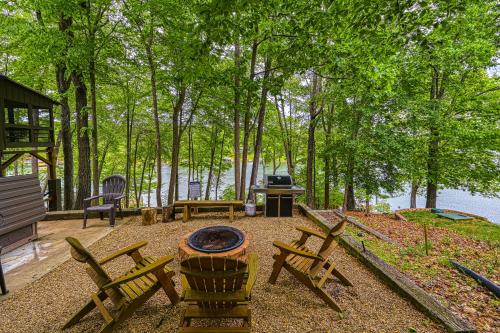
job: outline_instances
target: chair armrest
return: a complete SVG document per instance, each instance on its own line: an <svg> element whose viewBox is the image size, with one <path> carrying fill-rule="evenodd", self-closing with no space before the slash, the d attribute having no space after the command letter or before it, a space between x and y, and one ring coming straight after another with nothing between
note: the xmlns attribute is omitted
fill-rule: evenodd
<svg viewBox="0 0 500 333"><path fill-rule="evenodd" d="M147 241L143 241L124 248L114 253L107 257L106 257L99 261L99 264L102 265L110 261L123 255L129 255L134 252L148 244L148 242Z"/></svg>
<svg viewBox="0 0 500 333"><path fill-rule="evenodd" d="M273 245L281 250L281 252L292 254L292 253L300 256L308 258L313 259L323 260L323 258L317 255L312 253L299 250L291 246L280 241L275 241L274 240Z"/></svg>
<svg viewBox="0 0 500 333"><path fill-rule="evenodd" d="M300 227L296 227L297 230L302 232L304 235L311 236L315 236L322 239L326 239L326 236L323 234L319 232L303 227L299 226Z"/></svg>
<svg viewBox="0 0 500 333"><path fill-rule="evenodd" d="M119 201L125 197L125 194L119 196L112 199L115 201Z"/></svg>
<svg viewBox="0 0 500 333"><path fill-rule="evenodd" d="M249 253L247 258L248 272L248 278L246 284L246 292L247 298L249 298L253 287L255 283L257 275L258 265L258 258L257 254L253 253Z"/></svg>
<svg viewBox="0 0 500 333"><path fill-rule="evenodd" d="M128 282L136 279L153 272L157 271L163 267L174 259L172 256L165 256L152 263L147 265L141 269L138 270L132 273L127 274L112 281L112 282L107 284L102 287L103 290L119 286Z"/></svg>
<svg viewBox="0 0 500 333"><path fill-rule="evenodd" d="M89 197L84 199L84 202L88 202L99 198L104 196L101 194L98 195Z"/></svg>

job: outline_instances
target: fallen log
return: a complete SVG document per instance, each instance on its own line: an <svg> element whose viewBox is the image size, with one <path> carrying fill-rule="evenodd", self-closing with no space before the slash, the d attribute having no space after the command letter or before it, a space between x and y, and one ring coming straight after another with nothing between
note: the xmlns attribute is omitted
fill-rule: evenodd
<svg viewBox="0 0 500 333"><path fill-rule="evenodd" d="M405 222L409 221L403 216L403 215L398 212L395 212L395 218L399 220L401 220Z"/></svg>
<svg viewBox="0 0 500 333"><path fill-rule="evenodd" d="M450 259L450 263L458 270L464 274L465 274L473 278L477 282L485 287L491 291L497 296L495 297L500 297L500 287L488 279L484 277L464 266L455 261Z"/></svg>

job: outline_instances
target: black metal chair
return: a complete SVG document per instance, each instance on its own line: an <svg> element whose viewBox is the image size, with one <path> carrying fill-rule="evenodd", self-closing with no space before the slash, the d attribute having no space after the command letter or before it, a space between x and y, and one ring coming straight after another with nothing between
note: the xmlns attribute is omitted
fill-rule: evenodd
<svg viewBox="0 0 500 333"><path fill-rule="evenodd" d="M102 221L104 212L109 212L109 222L112 227L115 225L116 210L119 209L120 217L123 218L121 204L121 199L125 198L124 192L126 184L126 179L120 175L111 175L103 180L102 194L84 199L84 217L83 228L86 228L87 219L90 212L98 212ZM91 201L103 198L101 205L97 205L91 206Z"/></svg>

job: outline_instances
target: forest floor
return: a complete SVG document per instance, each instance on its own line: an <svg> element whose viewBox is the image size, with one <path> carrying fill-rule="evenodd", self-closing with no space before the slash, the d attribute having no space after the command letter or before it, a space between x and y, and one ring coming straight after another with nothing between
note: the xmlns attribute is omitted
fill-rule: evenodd
<svg viewBox="0 0 500 333"><path fill-rule="evenodd" d="M363 241L366 247L388 263L396 267L456 314L472 323L481 332L499 332L500 301L494 294L451 266L449 259L455 260L499 285L500 279L499 261L500 237L500 226L479 219L456 221L440 218L431 212L417 211L403 213L409 222L395 220L392 215L380 214L372 214L368 216L361 212L349 212L351 217L389 237L394 243L388 243L365 232L350 224L347 231L359 241ZM424 224L427 228L428 238L427 253L424 238ZM322 213L326 218L331 217L329 213Z"/></svg>
<svg viewBox="0 0 500 333"><path fill-rule="evenodd" d="M116 229L90 246L90 250L98 259L118 249L141 240L150 241L141 253L155 256L172 255L175 259L170 265L177 273L179 268L178 243L182 236L199 228L214 225L228 225L239 228L251 236L249 251L257 253L259 260L259 269L251 300L252 320L252 332L402 332L445 332L444 328L433 322L410 303L388 287L360 262L338 246L332 257L355 287L348 287L330 279L325 286L344 311L341 315L332 310L285 270L281 272L276 284L272 285L267 282L273 266L272 254L277 250L272 246L273 239L288 242L299 237L300 233L294 229L300 225L319 230L308 218L297 215L291 218L265 218L261 215L253 218L239 216L233 223L229 223L225 214L197 214L189 223L183 223L178 220L170 223L161 223L143 227L139 221L132 221ZM84 304L95 287L82 264L71 259L66 261L38 280L16 291L8 298L1 301L0 332L16 333L43 332L58 332L60 327ZM176 332L181 310L185 305L172 306L161 289L143 306L138 309L133 316L118 327L116 332ZM103 323L102 317L95 309L78 324L64 332L96 332ZM121 258L104 265L112 277L130 268L131 262L129 258ZM307 242L314 250L321 245L316 238ZM180 274L174 276L177 291L181 291Z"/></svg>

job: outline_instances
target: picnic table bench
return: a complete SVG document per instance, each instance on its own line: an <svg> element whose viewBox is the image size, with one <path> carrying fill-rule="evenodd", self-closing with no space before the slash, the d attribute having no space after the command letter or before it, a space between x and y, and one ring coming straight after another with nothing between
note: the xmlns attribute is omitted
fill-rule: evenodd
<svg viewBox="0 0 500 333"><path fill-rule="evenodd" d="M187 222L191 217L191 208L208 207L229 207L229 220L232 221L234 220L234 206L243 206L243 201L239 200L179 200L174 202L174 207L183 207L183 222Z"/></svg>

